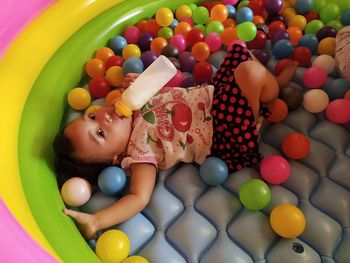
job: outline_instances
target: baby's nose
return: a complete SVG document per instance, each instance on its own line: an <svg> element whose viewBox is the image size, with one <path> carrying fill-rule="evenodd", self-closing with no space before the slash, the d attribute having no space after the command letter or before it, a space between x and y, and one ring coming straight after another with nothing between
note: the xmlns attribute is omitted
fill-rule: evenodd
<svg viewBox="0 0 350 263"><path fill-rule="evenodd" d="M112 121L112 117L107 113L104 114L105 120L107 123L111 123Z"/></svg>

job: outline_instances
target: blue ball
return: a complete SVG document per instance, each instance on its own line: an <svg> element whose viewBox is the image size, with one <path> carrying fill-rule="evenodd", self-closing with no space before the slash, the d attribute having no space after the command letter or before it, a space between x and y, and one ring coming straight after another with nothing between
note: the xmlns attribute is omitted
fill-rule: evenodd
<svg viewBox="0 0 350 263"><path fill-rule="evenodd" d="M125 38L121 36L117 36L111 39L110 39L109 43L109 47L113 50L115 54L121 55L122 53L123 48L127 45L127 42Z"/></svg>
<svg viewBox="0 0 350 263"><path fill-rule="evenodd" d="M287 58L292 54L293 50L293 46L289 40L284 39L277 41L273 46L272 51L276 59L280 59Z"/></svg>
<svg viewBox="0 0 350 263"><path fill-rule="evenodd" d="M347 8L349 9L345 9L342 13L341 18L341 23L346 26L349 25L350 25L350 8Z"/></svg>
<svg viewBox="0 0 350 263"><path fill-rule="evenodd" d="M328 95L330 100L341 99L343 99L345 95L345 94L350 88L350 82L349 80L338 78L340 79L336 79L330 82L325 85L324 90Z"/></svg>
<svg viewBox="0 0 350 263"><path fill-rule="evenodd" d="M228 168L226 163L221 159L214 157L209 157L204 161L200 167L200 176L205 183L212 186L216 186L221 184L227 179L228 175Z"/></svg>
<svg viewBox="0 0 350 263"><path fill-rule="evenodd" d="M312 11L313 4L313 0L296 0L295 6L295 10L300 14L304 14L308 12Z"/></svg>
<svg viewBox="0 0 350 263"><path fill-rule="evenodd" d="M238 10L236 14L236 20L239 24L245 22L251 22L253 19L253 15L254 15L251 9L247 7L243 7Z"/></svg>
<svg viewBox="0 0 350 263"><path fill-rule="evenodd" d="M142 73L144 69L144 67L143 63L141 59L137 57L129 57L124 63L122 67L122 70L124 74L131 73Z"/></svg>
<svg viewBox="0 0 350 263"><path fill-rule="evenodd" d="M298 46L301 46L309 48L312 53L315 53L317 49L318 45L318 40L316 36L312 34L305 34L301 39L298 44Z"/></svg>
<svg viewBox="0 0 350 263"><path fill-rule="evenodd" d="M226 5L228 12L228 17L231 18L235 18L236 14L236 10L234 6L230 5Z"/></svg>
<svg viewBox="0 0 350 263"><path fill-rule="evenodd" d="M106 194L109 195L114 195L121 191L124 187L126 182L126 176L124 171L120 168L113 166L105 168L99 175L98 180L98 185L101 191Z"/></svg>
<svg viewBox="0 0 350 263"><path fill-rule="evenodd" d="M178 20L174 18L172 22L169 26L170 28L174 30L175 28L179 23L179 21Z"/></svg>

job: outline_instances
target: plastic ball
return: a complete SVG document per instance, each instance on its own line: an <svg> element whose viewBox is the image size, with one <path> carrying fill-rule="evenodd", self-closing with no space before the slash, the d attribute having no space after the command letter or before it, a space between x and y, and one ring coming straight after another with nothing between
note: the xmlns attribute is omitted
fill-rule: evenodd
<svg viewBox="0 0 350 263"><path fill-rule="evenodd" d="M263 179L267 182L271 184L280 184L284 182L289 178L290 174L290 166L287 160L280 156L276 155L272 155L264 158L261 163L260 170L261 175Z"/></svg>
<svg viewBox="0 0 350 263"><path fill-rule="evenodd" d="M167 57L175 57L175 58L179 56L179 51L177 47L173 45L168 45L166 46L162 49L161 54Z"/></svg>
<svg viewBox="0 0 350 263"><path fill-rule="evenodd" d="M114 195L121 191L124 187L126 182L126 179L125 172L121 169L117 167L113 166L106 168L102 170L98 177L98 185L101 191L106 194L109 195Z"/></svg>
<svg viewBox="0 0 350 263"><path fill-rule="evenodd" d="M191 18L192 16L192 8L190 6L186 5L179 5L181 6L177 7L176 12L176 18L181 21L182 19L187 18Z"/></svg>
<svg viewBox="0 0 350 263"><path fill-rule="evenodd" d="M187 34L187 40L189 44L189 45L193 46L195 43L200 42L204 40L204 35L202 31L202 30L194 28Z"/></svg>
<svg viewBox="0 0 350 263"><path fill-rule="evenodd" d="M162 28L158 31L158 37L161 37L167 40L168 42L174 34L173 30L169 27L164 27Z"/></svg>
<svg viewBox="0 0 350 263"><path fill-rule="evenodd" d="M193 11L192 18L196 24L206 24L209 19L209 12L207 8L200 6Z"/></svg>
<svg viewBox="0 0 350 263"><path fill-rule="evenodd" d="M287 238L295 238L300 235L304 232L306 221L305 223L305 218L303 213L300 209L293 205L287 204L281 204L273 208L270 215L270 224L272 228L276 233L282 237Z"/></svg>
<svg viewBox="0 0 350 263"><path fill-rule="evenodd" d="M266 24L269 24L275 21L279 21L284 23L285 20L283 16L279 14L271 14L273 15L269 15L266 19Z"/></svg>
<svg viewBox="0 0 350 263"><path fill-rule="evenodd" d="M156 37L156 38L152 40L150 47L150 50L154 52L158 55L162 54L161 53L161 51L166 45L167 47L168 43L165 38L160 37ZM175 34L174 38L176 36Z"/></svg>
<svg viewBox="0 0 350 263"><path fill-rule="evenodd" d="M89 80L88 89L90 93L93 98L104 98L108 94L110 90L110 86L108 81L103 77L95 77Z"/></svg>
<svg viewBox="0 0 350 263"><path fill-rule="evenodd" d="M305 34L307 35L303 35L298 44L298 46L303 46L309 48L312 53L313 53L317 50L318 44L318 40L316 36L311 34Z"/></svg>
<svg viewBox="0 0 350 263"><path fill-rule="evenodd" d="M122 52L122 56L124 59L125 60L129 58L130 57L139 57L141 56L141 52L138 46L134 44L127 44L129 45L125 46Z"/></svg>
<svg viewBox="0 0 350 263"><path fill-rule="evenodd" d="M264 3L265 10L270 14L274 14L279 12L281 9L283 5L283 1L281 0L265 0Z"/></svg>
<svg viewBox="0 0 350 263"><path fill-rule="evenodd" d="M280 40L284 39L289 41L290 40L290 36L288 32L289 31L283 30L277 30L273 32L271 36L271 44L273 45L279 41Z"/></svg>
<svg viewBox="0 0 350 263"><path fill-rule="evenodd" d="M110 67L115 66L122 66L124 62L124 59L122 57L118 56L112 56L106 60L105 65L106 70L108 70Z"/></svg>
<svg viewBox="0 0 350 263"><path fill-rule="evenodd" d="M269 54L265 51L261 50L253 50L253 53L255 57L259 60L259 62L263 64L263 65L267 65L270 59L270 58Z"/></svg>
<svg viewBox="0 0 350 263"><path fill-rule="evenodd" d="M210 12L210 16L212 20L216 20L222 22L224 22L228 17L228 10L226 6L222 4L217 4L212 8Z"/></svg>
<svg viewBox="0 0 350 263"><path fill-rule="evenodd" d="M293 47L290 41L283 39L275 43L272 48L273 55L277 58L275 59L280 59L289 57L292 53L293 51Z"/></svg>
<svg viewBox="0 0 350 263"><path fill-rule="evenodd" d="M279 76L284 69L288 66L293 64L294 63L293 60L292 60L288 58L284 59L282 59L278 61L275 65L274 72L276 76Z"/></svg>
<svg viewBox="0 0 350 263"><path fill-rule="evenodd" d="M327 79L327 73L323 68L315 67L309 67L305 72L303 76L303 83L304 83L306 87L311 88L309 89L319 88L323 86Z"/></svg>
<svg viewBox="0 0 350 263"><path fill-rule="evenodd" d="M202 31L204 35L205 33L206 35L206 26L201 24L198 24L196 25L192 28L197 29L198 29Z"/></svg>
<svg viewBox="0 0 350 263"><path fill-rule="evenodd" d="M344 99L349 100L350 102L350 90L348 91L347 91L344 97Z"/></svg>
<svg viewBox="0 0 350 263"><path fill-rule="evenodd" d="M295 47L293 54L292 53L292 58L293 60L298 62L300 67L307 67L310 63L312 56L311 50L306 47L297 47L296 49Z"/></svg>
<svg viewBox="0 0 350 263"><path fill-rule="evenodd" d="M73 88L68 94L68 98L67 98L69 106L73 109L77 110L81 110L85 109L90 105L91 101L91 96L89 92L86 89L78 87L79 88Z"/></svg>
<svg viewBox="0 0 350 263"><path fill-rule="evenodd" d="M165 84L165 87L180 87L182 83L185 78L182 72L178 70L177 71L177 72L173 78L169 80L169 82Z"/></svg>
<svg viewBox="0 0 350 263"><path fill-rule="evenodd" d="M309 154L311 146L309 139L304 135L300 133L293 133L288 135L283 139L282 144L282 149L284 154L288 157L292 159L297 160L301 159L305 157Z"/></svg>
<svg viewBox="0 0 350 263"><path fill-rule="evenodd" d="M247 22L247 21L251 22L253 19L253 15L254 15L252 10L248 7L244 7L240 9L239 9L236 14L236 21L239 23Z"/></svg>
<svg viewBox="0 0 350 263"><path fill-rule="evenodd" d="M318 89L315 89L308 91L304 94L303 103L303 107L304 107L306 111L313 113L317 113L321 112L326 109L329 103L329 98L326 92L322 90Z"/></svg>
<svg viewBox="0 0 350 263"><path fill-rule="evenodd" d="M250 1L248 0L243 0L242 2L241 0L237 7L237 11L238 10L244 7L247 7Z"/></svg>
<svg viewBox="0 0 350 263"><path fill-rule="evenodd" d="M304 27L305 34L311 34L316 35L318 31L324 27L324 23L322 21L318 20L314 20L310 21L310 22L306 24L305 29Z"/></svg>
<svg viewBox="0 0 350 263"><path fill-rule="evenodd" d="M238 38L236 28L232 27L227 27L229 28L225 28L221 34L221 39L223 44L227 46L234 40L237 40Z"/></svg>
<svg viewBox="0 0 350 263"><path fill-rule="evenodd" d="M122 67L122 69L124 74L131 73L142 73L144 69L144 67L143 63L141 59L137 57L129 57L124 63Z"/></svg>
<svg viewBox="0 0 350 263"><path fill-rule="evenodd" d="M326 26L324 27L317 32L316 36L318 39L318 41L320 41L324 39L324 38L331 37L336 37L337 31L336 29L330 26Z"/></svg>
<svg viewBox="0 0 350 263"><path fill-rule="evenodd" d="M147 32L145 32L141 34L138 40L137 44L141 50L142 51L146 51L150 49L151 41L152 43L153 38L152 34Z"/></svg>
<svg viewBox="0 0 350 263"><path fill-rule="evenodd" d="M324 90L328 95L330 100L339 99L344 98L344 97L346 93L350 88L350 81L345 79L340 78L338 79L333 80L325 85Z"/></svg>
<svg viewBox="0 0 350 263"><path fill-rule="evenodd" d="M131 256L127 258L123 261L121 262L124 263L151 263L148 260L143 257L139 256Z"/></svg>
<svg viewBox="0 0 350 263"><path fill-rule="evenodd" d="M307 23L308 23L313 20L316 20L320 18L318 13L317 13L313 11L312 11L310 12L309 12L305 14L304 15L305 18Z"/></svg>
<svg viewBox="0 0 350 263"><path fill-rule="evenodd" d="M159 9L158 9L156 13L156 21L160 26L165 27L169 26L172 22L174 17L173 14L173 13L169 8L163 7Z"/></svg>
<svg viewBox="0 0 350 263"><path fill-rule="evenodd" d="M130 250L130 242L126 234L119 230L112 229L105 232L97 239L96 246L96 253L100 260L105 263L110 263L121 262L127 258L129 254Z"/></svg>
<svg viewBox="0 0 350 263"><path fill-rule="evenodd" d="M206 29L206 33L209 34L214 32L220 34L221 34L224 29L224 28L223 24L219 21L211 21L213 22L209 23Z"/></svg>
<svg viewBox="0 0 350 263"><path fill-rule="evenodd" d="M328 54L326 55L334 56L335 54L336 45L335 38L331 37L327 37L320 41L317 50L319 55L321 55Z"/></svg>
<svg viewBox="0 0 350 263"><path fill-rule="evenodd" d="M268 36L271 37L273 36L271 35L273 35L275 31L280 30L285 30L285 24L283 22L279 21L274 21L268 25Z"/></svg>
<svg viewBox="0 0 350 263"><path fill-rule="evenodd" d="M252 22L256 25L263 24L265 24L265 20L262 16L254 15L253 18Z"/></svg>
<svg viewBox="0 0 350 263"><path fill-rule="evenodd" d="M147 20L142 20L138 22L137 22L136 26L139 28L142 33L143 33L147 31Z"/></svg>
<svg viewBox="0 0 350 263"><path fill-rule="evenodd" d="M226 5L226 7L228 11L228 18L232 18L231 19L235 18L236 14L236 10L234 6L230 5ZM227 22L227 19L226 20Z"/></svg>
<svg viewBox="0 0 350 263"><path fill-rule="evenodd" d="M253 22L244 22L236 26L237 32L237 34L240 39L246 42L253 40L255 38L257 31L257 29Z"/></svg>
<svg viewBox="0 0 350 263"><path fill-rule="evenodd" d="M256 35L254 39L253 40L248 42L247 45L248 43L249 48L254 49L263 49L265 47L267 39L267 35L263 32L264 31L258 30Z"/></svg>
<svg viewBox="0 0 350 263"><path fill-rule="evenodd" d="M180 22L175 28L175 35L179 35L179 34L184 36L186 38L188 33L192 28L190 24L186 22Z"/></svg>
<svg viewBox="0 0 350 263"><path fill-rule="evenodd" d="M334 3L329 3L320 10L320 17L323 22L324 23L328 23L328 22L337 18L340 16L340 9L338 5Z"/></svg>
<svg viewBox="0 0 350 263"><path fill-rule="evenodd" d="M74 177L69 179L68 179L63 185L61 189L61 195L63 200L67 205L75 207L80 206L84 204L90 199L91 193L91 186L87 180L78 177Z"/></svg>
<svg viewBox="0 0 350 263"><path fill-rule="evenodd" d="M124 77L122 68L119 66L113 66L109 68L106 73L106 78L109 84L115 87L121 86L122 84L123 77Z"/></svg>
<svg viewBox="0 0 350 263"><path fill-rule="evenodd" d="M290 37L290 41L293 46L296 46L298 44L302 37L303 36L302 31L300 28L293 26L294 27L289 27L287 30L288 34L289 32Z"/></svg>
<svg viewBox="0 0 350 263"><path fill-rule="evenodd" d="M273 103L271 103L268 107L271 113L269 117L268 116L268 121L273 123L277 123L282 121L287 117L288 113L288 107L284 101L280 99L276 99Z"/></svg>
<svg viewBox="0 0 350 263"><path fill-rule="evenodd" d="M206 36L204 41L206 42L209 47L211 52L215 52L219 50L221 48L222 44L221 38L219 34L215 33L211 33Z"/></svg>
<svg viewBox="0 0 350 263"><path fill-rule="evenodd" d="M287 23L293 16L297 15L296 14L296 10L295 9L291 7L288 7L284 9L282 13L282 14L284 17Z"/></svg>
<svg viewBox="0 0 350 263"><path fill-rule="evenodd" d="M187 42L185 37L184 36L180 34L175 34L170 40L169 44L177 47L180 53L185 51L187 46Z"/></svg>
<svg viewBox="0 0 350 263"><path fill-rule="evenodd" d="M109 106L113 105L113 103L116 99L121 97L122 93L122 91L117 89L111 91L107 94L106 99L106 105Z"/></svg>
<svg viewBox="0 0 350 263"><path fill-rule="evenodd" d="M184 72L187 72L192 73L193 69L197 62L196 59L191 52L185 51L179 55L178 61L179 61L181 66L181 70Z"/></svg>
<svg viewBox="0 0 350 263"><path fill-rule="evenodd" d="M128 26L124 31L124 37L130 45L131 44L137 44L138 41L141 34L141 32L139 28L135 26Z"/></svg>
<svg viewBox="0 0 350 263"><path fill-rule="evenodd" d="M114 53L112 49L107 47L104 47L100 48L96 51L95 58L102 60L104 63L109 57L114 56Z"/></svg>
<svg viewBox="0 0 350 263"><path fill-rule="evenodd" d="M248 5L248 7L252 10L255 15L261 15L263 13L264 9L264 1L262 0L251 0Z"/></svg>
<svg viewBox="0 0 350 263"><path fill-rule="evenodd" d="M85 68L86 73L91 77L93 77L104 76L104 75L106 71L104 64L105 63L101 60L96 58L92 58L94 59L91 59L86 63Z"/></svg>
<svg viewBox="0 0 350 263"><path fill-rule="evenodd" d="M169 26L173 31L178 24L180 22L178 20L174 18L173 21Z"/></svg>
<svg viewBox="0 0 350 263"><path fill-rule="evenodd" d="M151 33L153 37L156 37L158 34L158 32L161 28L161 26L157 23L155 19L148 19L150 20L146 21L146 32Z"/></svg>
<svg viewBox="0 0 350 263"><path fill-rule="evenodd" d="M233 6L239 1L237 0L223 0L223 3L226 5L233 5Z"/></svg>
<svg viewBox="0 0 350 263"><path fill-rule="evenodd" d="M301 106L303 101L303 97L301 89L293 85L288 85L288 86L283 88L280 92L279 97L281 99L285 102L287 106L289 111L291 111L295 110Z"/></svg>
<svg viewBox="0 0 350 263"><path fill-rule="evenodd" d="M297 12L301 14L304 14L311 11L313 6L313 0L296 0L295 6L294 6Z"/></svg>
<svg viewBox="0 0 350 263"><path fill-rule="evenodd" d="M337 30L338 31L339 31L345 26L338 20L331 20L333 21L328 21L330 22L326 23L326 26L330 26Z"/></svg>
<svg viewBox="0 0 350 263"><path fill-rule="evenodd" d="M350 8L349 8L345 10L344 10L341 15L341 23L346 26L349 25L350 25Z"/></svg>
<svg viewBox="0 0 350 263"><path fill-rule="evenodd" d="M181 65L178 59L174 57L170 57L168 58L176 68L180 70L181 69ZM193 59L195 60L194 56Z"/></svg>
<svg viewBox="0 0 350 263"><path fill-rule="evenodd" d="M194 66L193 73L193 75L197 83L203 83L209 81L212 76L213 70L210 64L206 62L203 61L198 63Z"/></svg>
<svg viewBox="0 0 350 263"><path fill-rule="evenodd" d="M109 43L109 47L113 50L115 54L121 55L122 53L122 51L127 44L128 44L126 39L124 37L120 36L113 37L115 38L110 39Z"/></svg>
<svg viewBox="0 0 350 263"><path fill-rule="evenodd" d="M328 0L314 0L313 3L312 10L316 12L318 12L326 5L327 1Z"/></svg>
<svg viewBox="0 0 350 263"><path fill-rule="evenodd" d="M194 77L186 77L181 84L181 87L185 88L190 87L195 87L197 84L196 79L195 81Z"/></svg>
<svg viewBox="0 0 350 263"><path fill-rule="evenodd" d="M246 181L240 186L239 193L239 198L241 202L244 206L245 207L250 210L257 211L262 209L268 205L271 199L271 193L269 188L267 184L261 180L259 179L250 179Z"/></svg>
<svg viewBox="0 0 350 263"><path fill-rule="evenodd" d="M154 52L150 50L149 50L145 52L141 55L141 59L143 63L143 65L145 69L150 65L157 59L158 55Z"/></svg>
<svg viewBox="0 0 350 263"><path fill-rule="evenodd" d="M337 99L330 102L326 109L326 115L329 120L336 124L344 124L350 121L350 101L345 99Z"/></svg>
<svg viewBox="0 0 350 263"><path fill-rule="evenodd" d="M227 55L227 52L220 50L220 51L213 53L210 55L207 61L208 62L216 68L219 68L221 64L222 64L224 60Z"/></svg>
<svg viewBox="0 0 350 263"><path fill-rule="evenodd" d="M84 114L86 115L90 115L89 114L94 112L102 108L102 106L100 105L91 105L86 109Z"/></svg>
<svg viewBox="0 0 350 263"><path fill-rule="evenodd" d="M212 186L216 186L221 184L227 179L228 175L228 168L226 163L222 160L218 158L214 157L209 157L201 164L200 169L200 176L205 183Z"/></svg>
<svg viewBox="0 0 350 263"><path fill-rule="evenodd" d="M297 16L293 16L288 22L288 26L290 27L295 26L299 28L300 30L304 30L305 26L306 26L307 22L305 17L301 15L295 15Z"/></svg>

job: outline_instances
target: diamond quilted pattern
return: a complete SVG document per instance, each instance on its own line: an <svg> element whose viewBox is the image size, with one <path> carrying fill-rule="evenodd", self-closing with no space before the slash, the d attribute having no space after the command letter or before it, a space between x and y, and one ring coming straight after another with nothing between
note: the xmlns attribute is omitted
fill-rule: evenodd
<svg viewBox="0 0 350 263"><path fill-rule="evenodd" d="M344 230L344 232L343 237L338 248L338 249L335 254L335 259L340 263L350 262L350 229L348 228Z"/></svg>
<svg viewBox="0 0 350 263"><path fill-rule="evenodd" d="M292 128L297 132L305 134L307 134L311 127L316 124L317 120L315 116L301 108L297 108L299 109L293 111L289 113L287 117L283 122L285 124Z"/></svg>
<svg viewBox="0 0 350 263"><path fill-rule="evenodd" d="M269 204L266 208L263 209L263 212L270 214L271 210L276 206L283 203L297 205L298 203L298 199L296 195L281 186L277 185L273 185L275 186L270 186L271 196L271 200Z"/></svg>
<svg viewBox="0 0 350 263"><path fill-rule="evenodd" d="M350 179L349 181L350 175L350 159L349 157L344 155L338 154L337 157L338 157L329 172L329 177L333 179L333 180L349 190L350 190Z"/></svg>

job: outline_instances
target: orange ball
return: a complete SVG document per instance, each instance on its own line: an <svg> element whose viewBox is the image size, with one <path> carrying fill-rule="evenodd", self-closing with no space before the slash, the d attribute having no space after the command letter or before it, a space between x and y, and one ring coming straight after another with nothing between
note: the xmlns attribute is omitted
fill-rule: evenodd
<svg viewBox="0 0 350 263"><path fill-rule="evenodd" d="M232 27L227 27L229 28L225 28L222 33L221 36L222 43L227 46L234 40L235 40L239 39L236 28Z"/></svg>
<svg viewBox="0 0 350 263"><path fill-rule="evenodd" d="M283 139L282 144L282 149L285 155L290 158L296 160L301 159L305 157L309 154L311 146L308 138L304 135L300 133L293 133L288 135Z"/></svg>
<svg viewBox="0 0 350 263"><path fill-rule="evenodd" d="M335 38L332 37L328 37L323 39L319 42L317 50L319 55L327 55L334 56L335 54L336 45Z"/></svg>
<svg viewBox="0 0 350 263"><path fill-rule="evenodd" d="M210 11L210 16L212 20L221 21L219 22L224 22L228 17L228 10L226 6L222 4L216 4Z"/></svg>
<svg viewBox="0 0 350 263"><path fill-rule="evenodd" d="M150 46L151 51L152 51L159 55L161 54L161 50L166 46L168 45L168 43L166 39L162 37L158 37L154 39L153 39Z"/></svg>
<svg viewBox="0 0 350 263"><path fill-rule="evenodd" d="M103 60L101 61L106 62L108 58L109 58L115 55L113 50L107 47L103 47L99 49L96 52L95 58L96 57L98 59Z"/></svg>
<svg viewBox="0 0 350 263"><path fill-rule="evenodd" d="M294 8L288 7L284 9L282 13L283 17L285 18L286 22L290 22L289 21L292 17L296 15L296 10Z"/></svg>
<svg viewBox="0 0 350 263"><path fill-rule="evenodd" d="M224 26L224 28L230 27L234 27L238 24L237 23L234 19L229 18L225 20L223 24Z"/></svg>
<svg viewBox="0 0 350 263"><path fill-rule="evenodd" d="M272 103L268 105L268 109L270 110L271 114L267 120L273 123L277 123L282 121L287 117L288 113L288 107L286 103L282 100L278 98Z"/></svg>
<svg viewBox="0 0 350 263"><path fill-rule="evenodd" d="M204 61L209 57L210 53L210 48L208 44L204 42L197 42L192 48L192 53L195 58L199 61Z"/></svg>
<svg viewBox="0 0 350 263"><path fill-rule="evenodd" d="M253 18L252 22L256 25L261 24L265 24L265 21L263 17L258 15L255 15Z"/></svg>
<svg viewBox="0 0 350 263"><path fill-rule="evenodd" d="M192 28L190 24L186 22L180 22L177 26L176 24L175 30L175 34L180 34L184 36L186 38L188 33Z"/></svg>
<svg viewBox="0 0 350 263"><path fill-rule="evenodd" d="M123 91L115 89L117 90L113 90L108 93L106 97L106 105L109 106L113 105L115 103L113 103L117 98L121 97L122 93L122 92Z"/></svg>
<svg viewBox="0 0 350 263"><path fill-rule="evenodd" d="M117 87L122 85L122 81L124 76L122 70L123 69L119 66L113 66L109 68L106 73L106 78L110 85Z"/></svg>
<svg viewBox="0 0 350 263"><path fill-rule="evenodd" d="M91 78L100 76L102 77L104 76L106 71L105 68L104 63L102 60L95 58L91 59L86 63L86 64L85 68L86 72Z"/></svg>
<svg viewBox="0 0 350 263"><path fill-rule="evenodd" d="M136 26L140 29L141 32L147 32L147 20L142 20L138 22Z"/></svg>
<svg viewBox="0 0 350 263"><path fill-rule="evenodd" d="M346 99L350 101L350 90L348 91L347 91L344 97L344 99Z"/></svg>
<svg viewBox="0 0 350 263"><path fill-rule="evenodd" d="M290 40L293 46L297 46L299 42L303 35L302 34L302 30L299 28L295 26L294 26L287 28L287 32L288 32L290 36Z"/></svg>

